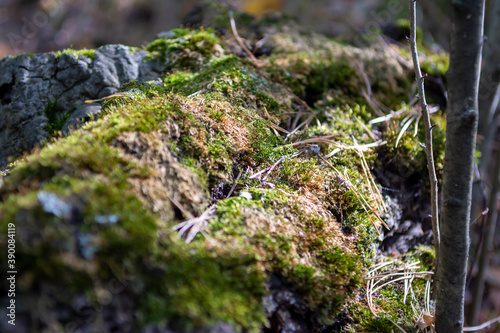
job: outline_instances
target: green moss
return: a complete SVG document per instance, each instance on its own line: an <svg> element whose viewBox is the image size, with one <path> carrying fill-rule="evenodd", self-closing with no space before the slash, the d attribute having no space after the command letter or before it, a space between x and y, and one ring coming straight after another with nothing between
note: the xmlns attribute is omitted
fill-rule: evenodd
<svg viewBox="0 0 500 333"><path fill-rule="evenodd" d="M199 11L190 15L187 20L188 26L195 27L215 28L224 29L229 31L231 30L230 21L230 15L232 14L238 26L238 30L241 31L255 26L255 18L252 16L240 11L235 11L233 7L228 6L216 1L206 1L201 4L202 8L199 8Z"/></svg>
<svg viewBox="0 0 500 333"><path fill-rule="evenodd" d="M388 144L378 149L379 153L379 158L376 163L384 163L386 169L393 170L397 174L401 175L406 178L411 182L419 182L423 180L428 183L427 160L425 149L425 129L421 119L418 125L416 135L415 130L416 122L414 121L406 131L402 135L396 148L397 137L400 135L403 124L402 120L407 116L404 114L394 119L388 126L384 134L384 138ZM441 177L444 159L446 132L446 124L445 115L440 111L431 115L431 122L435 125L433 129L433 147L436 170L439 180Z"/></svg>
<svg viewBox="0 0 500 333"><path fill-rule="evenodd" d="M449 68L449 54L445 52L436 52L428 51L423 59L421 65L421 69L425 72L432 76L438 76L446 79L446 73Z"/></svg>
<svg viewBox="0 0 500 333"><path fill-rule="evenodd" d="M297 95L306 101L310 106L319 101L320 105L337 107L348 104L352 107L368 104L362 91L366 90L367 80L370 85L371 92L375 98L386 106L393 107L406 99L406 94L412 83L405 77L397 73L397 69L389 66L385 71L376 72L372 70L367 70L368 67L377 66L370 61L377 61L364 58L354 50L330 41L323 49L309 50L307 52L281 53L272 54L265 68L274 80L285 83ZM375 54L380 51L374 49L364 51L368 53L374 52L373 59L381 56Z"/></svg>
<svg viewBox="0 0 500 333"><path fill-rule="evenodd" d="M369 332L391 333L398 329L390 320L385 317L380 317L378 318L374 317L374 318L366 322L363 326L364 329Z"/></svg>
<svg viewBox="0 0 500 333"><path fill-rule="evenodd" d="M414 321L415 311L419 313L423 311L425 302L425 292L427 280L431 276L423 277L417 276L408 283L413 291L408 293L405 302L404 295L405 284L402 282L396 282L389 284L381 289L376 293L372 295L373 306L377 313L377 317L368 309L364 301L353 306L350 312L353 315L352 320L358 324L355 325L356 331L369 332L392 332L398 328L391 322L396 322L400 326L407 331L414 331L416 326ZM434 270L434 252L432 248L428 246L418 246L417 249L404 255L398 260L394 260L394 258L386 259L396 263L397 266L390 265L383 269L378 271L378 273L387 272L395 268L412 263L419 262L420 267L416 272L426 272Z"/></svg>
<svg viewBox="0 0 500 333"><path fill-rule="evenodd" d="M321 99L323 93L328 90L341 89L350 88L348 83L354 72L348 63L346 59L336 59L334 55L328 52L321 51L314 53L300 53L286 56L280 55L271 56L269 66L267 69L271 74L273 79L284 83L291 88L294 93L307 100L314 102Z"/></svg>
<svg viewBox="0 0 500 333"><path fill-rule="evenodd" d="M238 331L259 331L267 323L261 297L269 293L265 284L270 276L278 277L322 324L331 325L346 303L357 301L366 264L374 257L376 234L368 213L361 207L360 198L373 202L361 156L348 146L374 142L367 130L376 130L388 143L377 152L367 151L363 153L369 168L373 167L378 155L395 164L406 163L419 178L424 170L412 157L421 158L420 138L405 132L397 148L395 143L400 127L392 122L384 129L365 124L374 116L360 90L367 85L353 59L365 66L374 98L391 106L400 106L408 93L406 76L388 58L378 57L377 49L361 50L310 35L285 36L283 32L269 34L276 48L272 57L260 59L259 66L232 54L232 48L211 29L174 29L169 36L152 42L146 48L152 58L169 63L171 72L162 79L164 87L149 83L129 82L122 89L138 91L132 98L117 98L104 102L102 116L65 138L56 139L14 166L0 189L0 224L4 231L8 222L16 223L25 242L18 249L27 290L40 288L64 274L61 305L69 305L71 300L65 294L85 296L96 306L102 306L98 290L113 281L121 282L123 290L111 296L110 305L126 297L139 330L148 324L165 325L178 331L202 329L220 322L230 323ZM171 229L191 215L199 216L211 204L215 204L217 211L189 245ZM361 331L386 331L394 328L386 320L372 317L366 304L358 302L347 312ZM402 322L409 323L408 304L402 304L400 287L384 290L377 304L393 319L397 308L406 311ZM74 207L69 216L60 216L44 205L39 193L50 193L56 202ZM275 131L279 126L290 130L293 122L301 123L315 113L306 126L290 135ZM443 131L435 128L438 162L442 157ZM58 123L56 103L52 102L47 109L49 123ZM318 140L312 143L298 144L302 140L331 136L335 142ZM422 250L418 255L428 266L431 254ZM237 21L244 27L253 24L249 18L241 16ZM228 25L227 11L215 19ZM313 108L312 113L289 89ZM328 156L328 164L317 155ZM297 48L288 51L283 45Z"/></svg>
<svg viewBox="0 0 500 333"><path fill-rule="evenodd" d="M14 59L21 56L26 56L30 58L36 55L36 54L28 52L24 53L22 53L11 56L11 59ZM2 58L1 60L3 60Z"/></svg>
<svg viewBox="0 0 500 333"><path fill-rule="evenodd" d="M228 322L236 326L255 331L265 322L264 312L260 299L265 293L264 287L265 277L256 267L257 261L252 253L245 254L220 251L216 257L202 245L189 246L181 242L165 243L167 251L158 251L151 263L156 267L161 267L161 281L154 278L147 282L153 286L148 292L143 302L143 310L145 314L144 322L160 322L175 319L174 326L179 329L191 329L215 324L220 321Z"/></svg>
<svg viewBox="0 0 500 333"><path fill-rule="evenodd" d="M2 228L6 228L7 222L14 223L17 227L18 252L23 253L23 259L16 262L18 269L30 274L36 279L45 280L55 280L72 289L92 288L93 274L111 277L111 269L116 265L117 259L121 262L129 260L137 266L139 256L151 251L152 242L155 238L156 226L151 214L147 212L136 198L117 186L112 187L98 179L82 180L65 176L61 178L54 178L43 187L26 195L14 195L0 205L0 214L2 218ZM135 248L131 253L127 250L131 248ZM124 250L127 255L123 256Z"/></svg>
<svg viewBox="0 0 500 333"><path fill-rule="evenodd" d="M141 82L136 80L132 80L122 85L120 89L122 91L127 91L131 92L131 97L139 97L140 95L144 95L147 97L153 98L167 93L166 89L162 86L160 82L151 81ZM107 101L114 101L111 99Z"/></svg>
<svg viewBox="0 0 500 333"><path fill-rule="evenodd" d="M410 36L410 21L407 19L398 19L396 22L395 27L398 31L397 35L404 36ZM423 38L423 33L421 28L417 26L416 36L417 46L420 50L422 48Z"/></svg>
<svg viewBox="0 0 500 333"><path fill-rule="evenodd" d="M151 58L160 60L162 62L168 62L171 68L198 68L202 64L215 55L219 51L214 47L219 44L220 40L217 36L214 30L210 29L204 30L203 28L199 30L179 29L170 30L172 36L168 38L160 38L148 44L145 48L150 54Z"/></svg>
<svg viewBox="0 0 500 333"><path fill-rule="evenodd" d="M325 240L332 236L324 227L331 222L313 214L302 212L304 217L290 222L290 227L285 227L286 221L279 222L279 216L271 217L271 223L265 213L274 215L275 207L287 207L292 202L280 191L275 190L257 191L250 187L249 191L252 195L251 201L241 197L223 200L218 202L218 215L216 221L211 224L211 230L218 238L238 240L244 244L236 246L246 248L251 244L257 247L261 262L265 264L267 270L282 277L286 282L295 285L309 306L318 310L323 308L329 319L338 309L344 299L361 281L359 261L355 255L349 255L342 249L332 246ZM297 249L297 243L302 244L302 250L315 254L305 263L298 262L295 258ZM275 228L297 228L305 233L303 242L300 236L289 232L271 232ZM312 240L306 240L311 232L316 234ZM302 210L302 206L294 209ZM249 221L248 216L254 216Z"/></svg>
<svg viewBox="0 0 500 333"><path fill-rule="evenodd" d="M195 74L191 72L187 71L175 71L169 75L164 79L164 83L167 91L172 91L179 94L179 89L182 89L195 81Z"/></svg>
<svg viewBox="0 0 500 333"><path fill-rule="evenodd" d="M60 57L63 54L67 54L76 56L76 57L80 56L84 56L91 59L94 59L95 57L96 50L94 49L84 49L76 50L68 48L63 50L53 52L53 53L56 57Z"/></svg>

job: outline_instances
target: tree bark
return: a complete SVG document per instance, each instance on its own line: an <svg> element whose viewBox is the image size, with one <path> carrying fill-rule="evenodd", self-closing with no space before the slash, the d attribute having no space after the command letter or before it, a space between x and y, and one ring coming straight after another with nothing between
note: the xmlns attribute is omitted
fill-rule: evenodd
<svg viewBox="0 0 500 333"><path fill-rule="evenodd" d="M478 116L478 89L483 32L484 8L484 0L452 0L452 26L450 48L450 66L449 75L446 143L443 175L441 224L440 262L437 273L436 306L436 332L441 333L463 332L464 318L464 300L469 244L469 228L472 190L473 168Z"/></svg>

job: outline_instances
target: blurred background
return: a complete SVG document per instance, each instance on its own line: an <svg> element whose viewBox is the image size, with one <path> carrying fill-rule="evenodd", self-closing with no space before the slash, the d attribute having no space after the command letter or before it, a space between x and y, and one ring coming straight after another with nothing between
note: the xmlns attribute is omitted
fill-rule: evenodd
<svg viewBox="0 0 500 333"><path fill-rule="evenodd" d="M67 48L94 48L105 44L118 43L134 46L141 46L150 41L159 33L179 26L185 16L204 0L35 0L0 0L0 57L26 52L34 53L45 52ZM408 0L402 0L219 0L238 8L258 16L275 11L286 13L315 30L330 36L347 35L362 31L386 26L400 18L408 18ZM447 0L419 1L420 8L419 23L425 27L427 41L431 43L435 41L446 49L449 24L447 13Z"/></svg>

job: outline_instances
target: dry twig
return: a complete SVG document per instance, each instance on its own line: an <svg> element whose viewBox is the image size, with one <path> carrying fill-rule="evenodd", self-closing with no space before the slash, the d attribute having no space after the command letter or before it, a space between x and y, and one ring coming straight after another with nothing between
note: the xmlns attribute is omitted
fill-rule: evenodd
<svg viewBox="0 0 500 333"><path fill-rule="evenodd" d="M198 217L192 218L184 222L177 224L173 229L178 231L178 237L181 238L185 234L188 229L189 231L186 237L186 243L190 243L195 237L198 233L202 233L205 236L203 229L213 217L213 213L216 211L216 206L212 204L206 211L202 213L202 215Z"/></svg>
<svg viewBox="0 0 500 333"><path fill-rule="evenodd" d="M366 293L368 306L372 313L377 316L376 310L373 301L373 294L387 285L403 283L404 300L403 301L406 305L407 296L411 294L411 304L415 317L415 321L419 331L429 332L434 332L434 317L430 312L429 306L430 290L430 281L428 278L425 294L425 302L423 310L417 310L414 304L418 304L417 300L413 291L412 283L415 278L425 278L433 275L433 272L422 272L417 270L420 268L419 261L408 263L393 260L378 264L366 274L365 280L367 280ZM388 319L402 331L405 332L402 328L389 318Z"/></svg>
<svg viewBox="0 0 500 333"><path fill-rule="evenodd" d="M482 324L483 325L468 327L464 327L464 332L472 332L482 330L491 325L495 323L500 322L500 316L493 319Z"/></svg>
<svg viewBox="0 0 500 333"><path fill-rule="evenodd" d="M230 20L232 31L237 41L244 51L245 51L256 66L260 66L259 62L253 54L248 48L243 41L239 35L237 31L235 21L232 12L230 12Z"/></svg>
<svg viewBox="0 0 500 333"><path fill-rule="evenodd" d="M437 270L439 259L439 250L440 238L438 212L438 182L436 173L433 153L432 134L432 126L429 112L425 97L424 86L424 79L421 72L418 57L416 38L416 5L415 0L410 0L410 20L411 24L410 31L410 42L415 73L419 93L419 97L423 115L425 129L426 143L426 152L428 165L429 177L431 185L431 214L434 246L435 250L435 266Z"/></svg>

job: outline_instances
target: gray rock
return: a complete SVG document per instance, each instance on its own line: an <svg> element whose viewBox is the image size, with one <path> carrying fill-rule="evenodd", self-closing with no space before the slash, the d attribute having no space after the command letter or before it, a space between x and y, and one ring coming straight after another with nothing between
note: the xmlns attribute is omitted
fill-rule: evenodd
<svg viewBox="0 0 500 333"><path fill-rule="evenodd" d="M96 50L94 60L83 55L65 54L58 56L51 53L33 55L22 55L14 57L8 56L0 61L0 168L4 168L9 156L15 156L33 148L47 137L46 127L47 119L44 113L49 103L57 100L57 111L61 115L75 110L78 114L70 118L74 121L66 126L66 133L71 125L77 125L77 120L96 114L97 110L95 105L83 107L84 100L101 98L117 92L121 85L132 80L145 81L157 79L166 68L166 64L162 64L156 61L146 59L147 51L133 51L124 45L107 45Z"/></svg>
<svg viewBox="0 0 500 333"><path fill-rule="evenodd" d="M99 114L102 110L101 103L93 103L89 104L83 104L76 109L68 119L64 125L61 132L65 135L69 135L71 128L76 129L80 127L83 123L92 119Z"/></svg>

